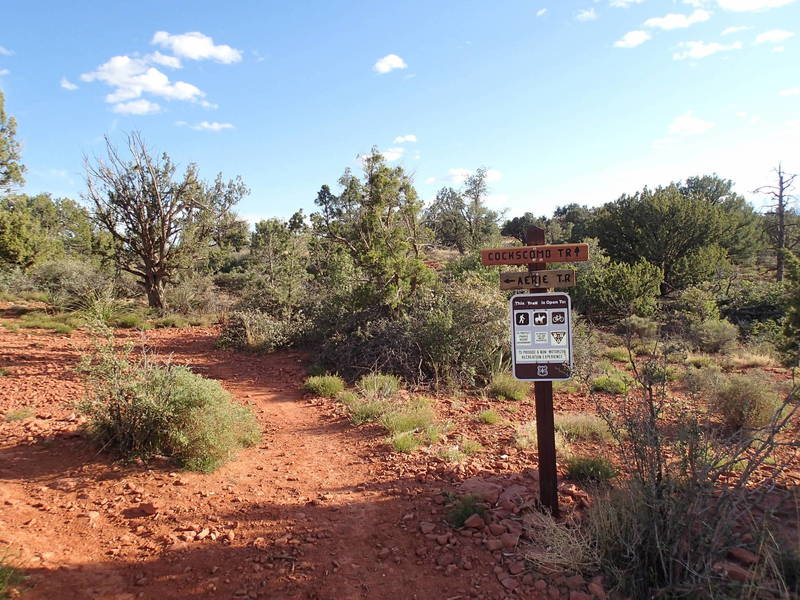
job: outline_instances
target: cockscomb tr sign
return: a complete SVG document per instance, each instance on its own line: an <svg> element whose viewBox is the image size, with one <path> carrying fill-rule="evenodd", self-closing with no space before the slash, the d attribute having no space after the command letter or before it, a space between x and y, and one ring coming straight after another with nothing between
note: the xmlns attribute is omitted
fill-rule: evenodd
<svg viewBox="0 0 800 600"><path fill-rule="evenodd" d="M572 357L571 300L566 293L542 293L540 294L518 294L513 296L510 301L511 310L513 375L520 380L547 381L567 380L571 377Z"/></svg>

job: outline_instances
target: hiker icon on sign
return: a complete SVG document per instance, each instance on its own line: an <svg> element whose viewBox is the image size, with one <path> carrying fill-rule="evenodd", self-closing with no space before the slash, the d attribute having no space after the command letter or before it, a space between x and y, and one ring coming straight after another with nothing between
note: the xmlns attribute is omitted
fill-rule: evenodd
<svg viewBox="0 0 800 600"><path fill-rule="evenodd" d="M553 312L551 316L552 322L554 324L566 324L566 314L563 312Z"/></svg>
<svg viewBox="0 0 800 600"><path fill-rule="evenodd" d="M517 325L525 326L529 324L529 316L527 312L521 312L517 314L516 321Z"/></svg>

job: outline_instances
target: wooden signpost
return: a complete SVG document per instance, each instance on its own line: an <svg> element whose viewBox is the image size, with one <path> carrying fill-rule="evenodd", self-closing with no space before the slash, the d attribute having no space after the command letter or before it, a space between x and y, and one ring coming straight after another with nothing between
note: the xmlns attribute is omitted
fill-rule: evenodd
<svg viewBox="0 0 800 600"><path fill-rule="evenodd" d="M569 296L561 293L548 296L515 296L511 304L511 319L519 319L521 323L512 322L513 375L519 379L534 380L534 387L538 445L540 500L553 516L559 515L558 500L552 380L569 378L569 364L555 364L551 361L543 361L541 365L529 358L540 356L551 358L547 351L525 350L517 356L517 341L525 342L530 337L533 343L537 331L530 319L537 319L537 313L547 313L540 320L544 329L541 333L550 341L554 334L566 333L570 338L568 312L570 308ZM481 250L481 260L484 265L508 265L528 264L528 272L500 273L500 289L529 289L530 294L544 294L549 289L575 286L575 273L571 270L546 270L546 263L588 261L588 244L569 244L545 245L544 229L530 226L525 233L527 246ZM553 311L565 311L563 329L552 326ZM528 311L527 302L534 308ZM551 352L557 358L562 354Z"/></svg>

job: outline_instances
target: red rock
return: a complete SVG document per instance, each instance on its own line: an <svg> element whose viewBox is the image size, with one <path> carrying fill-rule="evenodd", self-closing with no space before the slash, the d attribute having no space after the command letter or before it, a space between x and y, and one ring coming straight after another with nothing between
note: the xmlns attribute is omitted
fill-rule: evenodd
<svg viewBox="0 0 800 600"><path fill-rule="evenodd" d="M572 590L569 595L569 600L592 600L592 597L588 594L578 591Z"/></svg>
<svg viewBox="0 0 800 600"><path fill-rule="evenodd" d="M487 547L490 551L494 551L499 550L503 547L503 542L498 538L489 538L486 543ZM508 534L503 534L506 535Z"/></svg>
<svg viewBox="0 0 800 600"><path fill-rule="evenodd" d="M727 578L732 581L745 582L750 579L751 573L746 569L734 563L724 562L718 562L713 565L713 570L722 576Z"/></svg>
<svg viewBox="0 0 800 600"><path fill-rule="evenodd" d="M391 552L389 548L385 547L378 552L378 558L382 560L388 558Z"/></svg>
<svg viewBox="0 0 800 600"><path fill-rule="evenodd" d="M451 552L447 551L441 553L436 560L437 564L441 566L445 566L453 564L455 560L455 555Z"/></svg>
<svg viewBox="0 0 800 600"><path fill-rule="evenodd" d="M436 541L439 545L443 545L442 546L447 544L449 540L449 534L444 534L436 536Z"/></svg>
<svg viewBox="0 0 800 600"><path fill-rule="evenodd" d="M489 526L489 531L494 535L498 536L506 532L506 528L502 524L498 523L491 523Z"/></svg>
<svg viewBox="0 0 800 600"><path fill-rule="evenodd" d="M759 556L743 547L734 547L729 550L728 555L729 557L747 565L751 565L756 564L759 560Z"/></svg>
<svg viewBox="0 0 800 600"><path fill-rule="evenodd" d="M142 516L153 516L158 512L158 508L152 503L140 503L138 507L136 508L136 512Z"/></svg>
<svg viewBox="0 0 800 600"><path fill-rule="evenodd" d="M533 584L535 580L534 576L530 573L528 573L522 578L522 583L529 586Z"/></svg>
<svg viewBox="0 0 800 600"><path fill-rule="evenodd" d="M500 580L501 585L507 589L512 590L516 589L519 585L518 581L511 577L506 576L501 579Z"/></svg>
<svg viewBox="0 0 800 600"><path fill-rule="evenodd" d="M515 549L520 537L519 534L506 533L500 536L500 541L502 545L503 549L510 551Z"/></svg>
<svg viewBox="0 0 800 600"><path fill-rule="evenodd" d="M586 581L582 576L578 575L573 575L565 579L564 584L571 590L578 590L582 588L586 585Z"/></svg>
<svg viewBox="0 0 800 600"><path fill-rule="evenodd" d="M561 594L559 589L555 586L549 586L548 591L548 595L554 600L556 600L560 598Z"/></svg>
<svg viewBox="0 0 800 600"><path fill-rule="evenodd" d="M428 534L432 533L435 529L435 525L433 523L429 522L420 522L419 527L420 531L424 534Z"/></svg>
<svg viewBox="0 0 800 600"><path fill-rule="evenodd" d="M502 491L502 487L499 485L480 478L472 478L463 482L461 487L463 492L467 494L471 494L491 504L496 503Z"/></svg>
<svg viewBox="0 0 800 600"><path fill-rule="evenodd" d="M548 586L546 582L545 581L540 579L535 582L534 586L537 590L541 591L545 591L546 590Z"/></svg>
<svg viewBox="0 0 800 600"><path fill-rule="evenodd" d="M484 527L485 523L483 519L479 514L476 513L469 516L464 522L464 526L469 528L480 529Z"/></svg>
<svg viewBox="0 0 800 600"><path fill-rule="evenodd" d="M593 594L593 596L601 600L606 600L607 595L603 587L599 583L592 581L594 582L589 583L588 587L588 591Z"/></svg>
<svg viewBox="0 0 800 600"><path fill-rule="evenodd" d="M509 572L513 575L517 575L525 571L525 564L521 561L513 561L509 566Z"/></svg>

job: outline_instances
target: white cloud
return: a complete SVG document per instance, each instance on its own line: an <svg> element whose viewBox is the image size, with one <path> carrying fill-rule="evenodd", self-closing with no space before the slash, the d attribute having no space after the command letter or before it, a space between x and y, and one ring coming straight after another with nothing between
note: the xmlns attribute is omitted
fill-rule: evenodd
<svg viewBox="0 0 800 600"><path fill-rule="evenodd" d="M229 123L211 122L205 121L192 125L184 121L178 121L174 124L177 126L188 127L194 130L218 132L223 130L235 128L233 124Z"/></svg>
<svg viewBox="0 0 800 600"><path fill-rule="evenodd" d="M72 91L79 89L77 85L69 81L66 77L62 77L60 81L60 87L67 90Z"/></svg>
<svg viewBox="0 0 800 600"><path fill-rule="evenodd" d="M796 35L792 32L784 30L775 29L759 34L755 39L755 44L761 44L766 43L777 44L786 40Z"/></svg>
<svg viewBox="0 0 800 600"><path fill-rule="evenodd" d="M171 83L168 77L156 68L149 65L146 59L134 58L124 55L113 57L92 72L81 75L81 79L86 82L101 81L113 88L112 93L108 94L105 99L110 103L116 103L139 98L146 93L172 100L180 100L197 102L206 95L200 89L193 85L182 81Z"/></svg>
<svg viewBox="0 0 800 600"><path fill-rule="evenodd" d="M417 137L413 134L406 134L408 135L397 136L393 141L394 143L398 143L417 142Z"/></svg>
<svg viewBox="0 0 800 600"><path fill-rule="evenodd" d="M542 8L536 11L536 16L539 17L544 16L546 13L547 15L548 9L546 8Z"/></svg>
<svg viewBox="0 0 800 600"><path fill-rule="evenodd" d="M160 107L158 104L145 99L141 99L128 102L115 104L112 108L113 112L121 114L129 114L140 115L153 114L160 111Z"/></svg>
<svg viewBox="0 0 800 600"><path fill-rule="evenodd" d="M689 15L675 13L671 13L661 17L657 17L648 19L644 22L644 26L649 27L658 28L664 30L670 30L689 27L693 24L707 21L710 17L711 13L705 10L697 9Z"/></svg>
<svg viewBox="0 0 800 600"><path fill-rule="evenodd" d="M167 55L165 55L157 51L148 55L144 58L156 64L172 68L182 68L181 60L176 57Z"/></svg>
<svg viewBox="0 0 800 600"><path fill-rule="evenodd" d="M0 76L4 76L10 74L10 70L6 69L0 69Z"/></svg>
<svg viewBox="0 0 800 600"><path fill-rule="evenodd" d="M756 12L787 5L792 3L796 0L716 0L721 8L736 12Z"/></svg>
<svg viewBox="0 0 800 600"><path fill-rule="evenodd" d="M584 22L588 21L597 20L598 16L594 8L587 9L582 9L578 11L575 17L578 21Z"/></svg>
<svg viewBox="0 0 800 600"><path fill-rule="evenodd" d="M779 95L784 96L791 96L800 95L800 88L790 88L792 89L787 89L779 91Z"/></svg>
<svg viewBox="0 0 800 600"><path fill-rule="evenodd" d="M401 57L395 54L388 54L377 61L373 66L373 70L380 74L385 74L397 69L406 69L408 65L405 62Z"/></svg>
<svg viewBox="0 0 800 600"><path fill-rule="evenodd" d="M462 184L468 176L472 175L474 171L463 168L452 168L448 170L448 175L452 184L457 185ZM486 182L489 183L497 181L502 178L502 173L493 169L488 169L486 172Z"/></svg>
<svg viewBox="0 0 800 600"><path fill-rule="evenodd" d="M704 58L719 52L740 49L742 48L742 42L737 42L727 45L721 44L716 42L708 43L700 41L692 41L690 42L682 42L677 45L681 50L673 54L673 59L678 60L682 60L691 58L696 59Z"/></svg>
<svg viewBox="0 0 800 600"><path fill-rule="evenodd" d="M621 39L614 42L614 47L625 48L632 48L640 45L648 40L652 37L650 33L640 30L635 30L626 33Z"/></svg>
<svg viewBox="0 0 800 600"><path fill-rule="evenodd" d="M610 0L609 4L613 7L626 8L632 4L640 4L645 0Z"/></svg>
<svg viewBox="0 0 800 600"><path fill-rule="evenodd" d="M785 46L781 45L779 46L775 46L772 48L772 52L776 52L777 53L782 52L785 50Z"/></svg>
<svg viewBox="0 0 800 600"><path fill-rule="evenodd" d="M437 178L435 177L427 177L424 182L429 185L434 184L437 180Z"/></svg>
<svg viewBox="0 0 800 600"><path fill-rule="evenodd" d="M0 46L0 55L9 56L13 55L15 53L14 52L2 46Z"/></svg>
<svg viewBox="0 0 800 600"><path fill-rule="evenodd" d="M725 29L721 32L721 35L728 35L751 29L751 27L747 26L733 26Z"/></svg>
<svg viewBox="0 0 800 600"><path fill-rule="evenodd" d="M405 152L405 148L401 147L392 147L385 150L381 152L384 158L388 162L393 162L398 160L403 157Z"/></svg>
<svg viewBox="0 0 800 600"><path fill-rule="evenodd" d="M702 119L693 115L691 110L673 119L669 127L669 133L673 135L684 136L700 135L706 132L714 126L714 123Z"/></svg>
<svg viewBox="0 0 800 600"><path fill-rule="evenodd" d="M242 52L225 44L215 45L212 38L200 32L189 32L184 34L172 35L165 31L157 31L152 38L151 43L170 49L176 56L192 60L203 60L208 59L227 64L242 61Z"/></svg>

